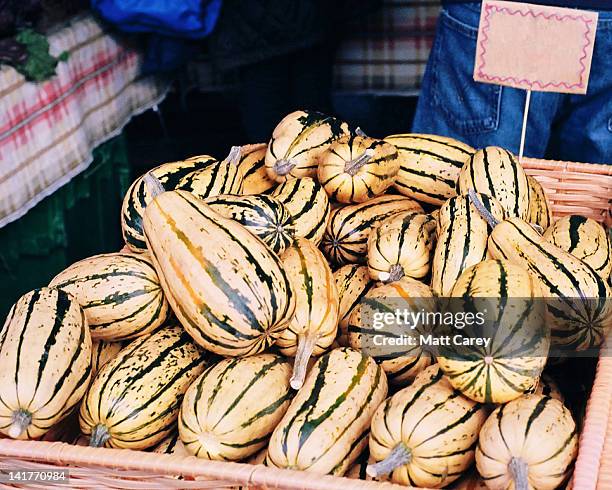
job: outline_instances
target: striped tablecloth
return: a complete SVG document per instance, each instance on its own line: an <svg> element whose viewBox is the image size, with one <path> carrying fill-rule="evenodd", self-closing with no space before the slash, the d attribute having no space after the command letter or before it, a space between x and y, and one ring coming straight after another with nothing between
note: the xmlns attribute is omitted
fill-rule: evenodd
<svg viewBox="0 0 612 490"><path fill-rule="evenodd" d="M57 65L57 76L43 83L29 83L12 68L5 66L0 71L0 228L19 218L45 197L51 194L90 165L94 148L119 133L131 117L150 108L162 100L169 84L158 78L141 76L141 56L138 50L103 30L100 24L90 16L77 18L50 35L51 53L56 56L65 51L69 52L68 61Z"/></svg>

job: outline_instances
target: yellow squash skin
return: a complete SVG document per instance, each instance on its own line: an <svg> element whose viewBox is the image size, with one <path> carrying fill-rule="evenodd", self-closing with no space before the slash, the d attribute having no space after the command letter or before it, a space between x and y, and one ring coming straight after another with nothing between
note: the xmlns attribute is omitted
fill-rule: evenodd
<svg viewBox="0 0 612 490"><path fill-rule="evenodd" d="M375 348L373 335L388 336L396 335L400 329L388 329L374 330L371 324L372 315L376 312L387 312L391 309L403 309L408 308L414 311L430 311L434 309L432 291L427 285L409 277L405 277L397 281L387 284L380 284L370 289L360 304L355 307L349 319L348 332L348 340L350 347L370 355L374 355L371 351ZM373 356L386 373L389 384L401 387L409 385L417 375L434 362L433 356L421 348L421 344L418 342L414 345L396 347L396 351L392 352L393 346L386 346L381 349L381 356ZM419 325L415 330L415 336L428 333ZM368 336L364 341L363 335Z"/></svg>
<svg viewBox="0 0 612 490"><path fill-rule="evenodd" d="M553 221L552 213L549 202L544 190L539 182L533 177L528 175L527 177L529 188L529 194L528 221L539 226L545 231L552 223Z"/></svg>
<svg viewBox="0 0 612 490"><path fill-rule="evenodd" d="M438 296L448 296L457 278L469 267L485 259L487 251L487 242L489 231L486 221L466 196L458 196L449 200L441 207L438 218L440 227L436 246L434 250L431 269L432 273L431 287ZM504 216L504 212L499 202L485 195L480 194L480 199L486 208L490 210L494 216L501 220Z"/></svg>
<svg viewBox="0 0 612 490"><path fill-rule="evenodd" d="M612 303L609 299L611 293L604 280L589 266L574 256L549 242L536 231L525 221L512 217L496 225L489 238L488 248L492 256L497 259L506 259L528 270L540 284L543 296L552 299L549 305L549 323L552 329L552 345L571 350L583 350L599 346L612 324Z"/></svg>
<svg viewBox="0 0 612 490"><path fill-rule="evenodd" d="M79 422L82 433L91 437L90 445L140 450L155 446L173 431L183 396L189 386L205 368L204 354L193 342L190 336L179 326L163 327L152 334L133 341L115 358L102 367L94 379L81 404L79 415Z"/></svg>
<svg viewBox="0 0 612 490"><path fill-rule="evenodd" d="M344 203L355 203L362 202L384 193L393 183L400 167L397 149L389 143L365 136L360 136L352 133L337 140L321 155L317 172L318 179L332 200Z"/></svg>
<svg viewBox="0 0 612 490"><path fill-rule="evenodd" d="M395 189L403 194L419 201L439 205L443 204L447 199L456 196L455 186L461 169L465 163L476 150L472 147L452 138L426 134L399 134L386 137L384 140L394 145L398 150L400 162L400 168L394 184Z"/></svg>
<svg viewBox="0 0 612 490"><path fill-rule="evenodd" d="M468 298L464 311L474 311L469 305L471 298L490 298L485 304L499 311L496 324L488 328L467 329L464 334L475 338L483 336L491 338L489 346L441 346L436 360L453 386L469 398L482 403L506 403L535 388L546 362L550 343L550 333L540 326L545 325L545 306L540 303L541 293L539 282L526 270L505 260L485 260L465 270L455 284L450 294L453 298ZM509 303L504 302L506 298L510 299ZM499 302L490 300L500 298Z"/></svg>
<svg viewBox="0 0 612 490"><path fill-rule="evenodd" d="M370 278L367 267L356 264L347 264L334 272L334 279L335 279L339 297L338 326L338 335L337 339L340 346L348 347L348 328L350 315L356 306L360 303L362 299L375 284Z"/></svg>
<svg viewBox="0 0 612 490"><path fill-rule="evenodd" d="M169 314L169 307L160 283L160 279L147 256L143 254L111 253L94 256L75 263L60 273L50 282L50 286L62 289L75 297L85 312L93 339L116 341L133 338L149 333L164 323Z"/></svg>
<svg viewBox="0 0 612 490"><path fill-rule="evenodd" d="M256 195L264 193L275 186L276 182L268 176L265 165L265 155L267 151L267 143L255 144L245 145L241 147L241 157L238 166L243 176L242 185L242 193L245 195Z"/></svg>
<svg viewBox="0 0 612 490"><path fill-rule="evenodd" d="M480 433L476 454L476 465L478 471L486 481L488 489L497 490L525 488L531 490L553 490L561 487L571 471L571 464L577 455L578 443L576 425L569 410L558 400L538 395L527 395L499 407L489 416Z"/></svg>
<svg viewBox="0 0 612 490"><path fill-rule="evenodd" d="M559 219L547 229L543 235L546 240L584 262L595 270L605 281L612 271L612 245L609 234L599 223L592 219L577 215L569 215Z"/></svg>
<svg viewBox="0 0 612 490"><path fill-rule="evenodd" d="M185 394L179 418L179 432L181 440L191 455L210 460L237 461L255 454L267 444L268 438L287 410L292 394L289 385L291 370L290 363L281 356L272 354L260 354L252 357L226 359L208 368L191 386Z"/></svg>
<svg viewBox="0 0 612 490"><path fill-rule="evenodd" d="M307 177L299 179L293 179L281 184L272 191L271 196L279 200L293 217L295 236L306 238L319 245L323 237L330 212L330 205L327 194L321 185L312 178Z"/></svg>
<svg viewBox="0 0 612 490"><path fill-rule="evenodd" d="M430 256L432 248L435 243L437 222L434 218L429 215L410 212L404 212L386 219L370 233L368 241L368 256L367 260L370 277L374 280L386 282L391 282L407 276L419 279L428 274L430 267Z"/></svg>
<svg viewBox="0 0 612 490"><path fill-rule="evenodd" d="M163 288L178 319L199 345L220 355L235 356L257 354L273 344L285 329L295 310L295 295L278 257L260 240L235 221L222 217L201 201L183 190L161 193L150 203L145 212L144 227L148 246L156 268L160 273Z"/></svg>
<svg viewBox="0 0 612 490"><path fill-rule="evenodd" d="M91 365L92 377L96 375L100 368L109 361L115 358L123 348L123 342L109 342L98 340L92 341L92 348Z"/></svg>
<svg viewBox="0 0 612 490"><path fill-rule="evenodd" d="M319 356L329 348L335 339L337 332L339 301L336 284L331 270L325 258L316 245L304 238L299 238L280 256L285 271L291 282L296 295L296 307L295 314L287 328L278 339L277 344L284 356L295 356L294 372L290 384L295 389L300 389L304 380L308 361L311 356Z"/></svg>
<svg viewBox="0 0 612 490"><path fill-rule="evenodd" d="M335 140L348 133L348 125L336 118L312 111L299 110L289 114L283 118L274 130L268 148L265 159L266 168L269 177L279 183L295 178L310 177L316 176L320 156Z"/></svg>
<svg viewBox="0 0 612 490"><path fill-rule="evenodd" d="M139 176L132 184L124 197L121 213L121 225L123 237L128 248L135 253L146 252L146 246L142 224L142 219L145 208L152 199L147 187L144 182L143 176ZM166 190L174 190L182 178L186 175L217 162L216 158L206 155L196 156L183 161L165 163L151 170L150 173L159 180Z"/></svg>
<svg viewBox="0 0 612 490"><path fill-rule="evenodd" d="M52 288L42 288L30 292L20 298L10 311L6 321L0 331L0 421L0 433L16 439L31 439L41 437L68 414L80 400L89 384L91 373L91 339L84 313L74 298L63 291Z"/></svg>
<svg viewBox="0 0 612 490"><path fill-rule="evenodd" d="M303 386L292 401L284 417L274 431L269 444L267 461L270 466L300 470L320 474L343 475L365 448L371 418L376 408L387 396L387 384L385 374L373 359L351 349L339 347L321 357L310 370Z"/></svg>
<svg viewBox="0 0 612 490"><path fill-rule="evenodd" d="M469 159L461 170L457 184L458 193L462 195L468 195L469 188L497 199L508 215L528 219L529 215L529 186L526 174L521 166L510 152L500 147L487 147L478 151Z"/></svg>
<svg viewBox="0 0 612 490"><path fill-rule="evenodd" d="M323 251L329 260L339 266L349 263L365 263L367 259L367 240L372 229L387 218L404 211L423 212L422 207L415 201L404 196L394 195L383 195L363 203L345 206L333 211L328 222L321 246Z"/></svg>
<svg viewBox="0 0 612 490"><path fill-rule="evenodd" d="M227 158L222 161L213 163L203 168L194 171L181 178L175 189L188 191L201 199L223 194L242 194L243 190L243 170L240 166L241 147L234 146ZM168 187L166 190L175 190Z"/></svg>
<svg viewBox="0 0 612 490"><path fill-rule="evenodd" d="M440 370L430 368L427 378L399 391L379 406L372 420L369 446L371 457L380 462L394 453L395 464L378 464L368 466L368 473L374 476L385 474L391 469L391 482L403 485L430 488L440 488L448 485L461 476L474 463L474 448L481 427L486 419L486 407L463 396L454 390Z"/></svg>

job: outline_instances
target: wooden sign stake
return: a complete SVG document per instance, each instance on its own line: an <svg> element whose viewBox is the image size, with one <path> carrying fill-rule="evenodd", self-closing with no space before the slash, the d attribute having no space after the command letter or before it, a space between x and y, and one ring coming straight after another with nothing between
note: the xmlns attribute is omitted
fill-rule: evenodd
<svg viewBox="0 0 612 490"><path fill-rule="evenodd" d="M520 143L519 152L519 163L522 163L526 133L528 115L531 95L531 90L527 88L526 95L522 126Z"/></svg>

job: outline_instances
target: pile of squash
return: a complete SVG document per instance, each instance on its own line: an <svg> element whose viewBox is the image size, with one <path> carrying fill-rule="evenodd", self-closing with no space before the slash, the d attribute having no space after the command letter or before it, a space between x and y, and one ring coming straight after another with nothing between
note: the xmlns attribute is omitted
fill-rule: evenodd
<svg viewBox="0 0 612 490"><path fill-rule="evenodd" d="M433 135L407 134L375 139L335 118L314 112L296 111L279 122L269 143L234 147L224 161L205 155L161 165L134 181L124 199L121 222L126 249L85 259L60 272L48 285L24 295L11 310L0 334L0 433L15 439L39 439L72 413L78 413L81 435L75 443L197 456L204 459L246 462L322 474L382 480L423 487L554 489L567 482L577 450L577 426L553 380L542 374L550 345L572 352L598 348L612 322L609 279L612 266L612 249L607 231L593 220L573 215L553 221L545 192L508 151L494 146L478 150L453 139ZM407 305L437 297L553 298L556 306L542 315L528 306L506 319L518 333L525 318L548 327L551 334L516 343L509 336L496 337L489 348L471 347L460 355L451 348L432 353L416 345L375 359L360 351L369 326L362 306L400 297Z"/></svg>

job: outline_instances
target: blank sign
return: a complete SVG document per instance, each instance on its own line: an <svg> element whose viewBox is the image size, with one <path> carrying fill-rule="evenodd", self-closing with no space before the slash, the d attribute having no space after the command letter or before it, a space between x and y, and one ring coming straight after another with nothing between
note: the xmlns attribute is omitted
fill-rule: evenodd
<svg viewBox="0 0 612 490"><path fill-rule="evenodd" d="M474 79L478 81L532 90L571 93L586 93L596 32L598 16L596 12L494 0L485 0L482 5L474 72Z"/></svg>

